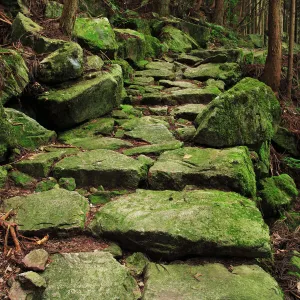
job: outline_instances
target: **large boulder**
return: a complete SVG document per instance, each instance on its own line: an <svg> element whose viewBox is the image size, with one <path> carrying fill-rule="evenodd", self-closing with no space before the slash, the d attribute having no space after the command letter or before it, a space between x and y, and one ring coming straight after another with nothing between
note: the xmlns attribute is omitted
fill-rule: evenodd
<svg viewBox="0 0 300 300"><path fill-rule="evenodd" d="M4 200L3 205L3 210L6 212L12 209L17 213L13 220L18 224L19 231L28 233L39 232L48 232L53 230L57 231L76 230L83 230L86 218L89 207L87 199L76 192L71 192L64 189L52 189L52 190L44 192L32 194L25 196L18 196Z"/></svg>
<svg viewBox="0 0 300 300"><path fill-rule="evenodd" d="M139 251L145 252L158 258L173 259L190 255L217 256L262 257L268 257L271 253L268 228L265 224L259 211L254 202L235 193L210 190L199 190L178 192L174 191L161 191L139 190L135 193L120 197L101 208L90 225L92 232L96 235L107 237L119 241L124 247Z"/></svg>
<svg viewBox="0 0 300 300"><path fill-rule="evenodd" d="M106 114L120 104L123 84L121 67L117 65L113 65L109 71L98 72L93 74L89 77L73 84L71 82L69 85L56 90L51 90L41 95L37 100L38 117L41 121L49 126L60 129L66 129L90 119L92 119Z"/></svg>
<svg viewBox="0 0 300 300"><path fill-rule="evenodd" d="M48 130L39 124L38 122L21 112L11 108L5 108L5 113L9 122L13 125L11 128L11 132L15 139L15 145L18 146L31 149L35 149L42 145L52 142L56 139L56 132Z"/></svg>
<svg viewBox="0 0 300 300"><path fill-rule="evenodd" d="M195 80L193 79L204 81L204 80L213 79L220 80L224 81L227 85L231 85L237 82L241 77L241 72L239 64L235 63L206 63L194 68L187 68L184 74L184 78Z"/></svg>
<svg viewBox="0 0 300 300"><path fill-rule="evenodd" d="M240 62L243 56L243 51L240 49L227 49L207 50L201 50L195 49L197 50L192 50L191 53L192 55L202 59L202 63L214 62L217 63L223 63L227 62L238 63Z"/></svg>
<svg viewBox="0 0 300 300"><path fill-rule="evenodd" d="M165 265L151 263L147 268L145 276L146 281L143 299L148 300L176 299L203 300L247 299L248 300L283 300L283 294L276 280L259 266L251 264L235 265L229 268L225 265L218 263L194 264L196 263L181 263Z"/></svg>
<svg viewBox="0 0 300 300"><path fill-rule="evenodd" d="M114 58L116 53L118 49L118 45L115 38L115 34L107 18L99 18L95 19L85 18L77 18L75 23L73 35L78 39L78 42L94 51L94 52L99 53L103 52L110 58Z"/></svg>
<svg viewBox="0 0 300 300"><path fill-rule="evenodd" d="M59 49L53 52L41 61L39 67L38 78L41 82L48 83L59 83L73 79L79 78L83 72L83 51L81 47L76 43L71 42L67 43Z"/></svg>
<svg viewBox="0 0 300 300"><path fill-rule="evenodd" d="M198 45L196 41L190 36L181 30L169 25L167 25L162 29L160 37L160 40L166 44L168 48L172 51L181 53L182 52L187 52L193 49L198 47Z"/></svg>
<svg viewBox="0 0 300 300"><path fill-rule="evenodd" d="M79 299L93 299L110 300L114 299L131 300L140 299L140 290L135 280L126 268L117 262L110 253L97 251L95 252L56 254L51 257L51 263L42 275L46 280L48 284L41 298L42 299L58 299L62 300Z"/></svg>
<svg viewBox="0 0 300 300"><path fill-rule="evenodd" d="M82 152L74 156L65 158L59 162L54 167L54 177L58 178L67 177L71 177L75 179L78 186L99 186L101 185L105 188L137 188L140 183L146 180L147 174L147 164L110 150L100 150L94 150L86 152Z"/></svg>
<svg viewBox="0 0 300 300"><path fill-rule="evenodd" d="M146 50L146 42L145 37L143 34L133 30L129 29L114 29L114 31L116 35L116 39L118 43L119 46L118 51L118 57L127 60L137 63L145 58Z"/></svg>
<svg viewBox="0 0 300 300"><path fill-rule="evenodd" d="M55 51L61 47L67 42L63 40L53 39L46 38L42 35L43 27L42 27L21 13L19 13L14 20L12 26L12 40L15 42L21 42L24 46L28 46L34 49L38 53L47 53Z"/></svg>
<svg viewBox="0 0 300 300"><path fill-rule="evenodd" d="M256 192L256 188L255 175L249 152L246 147L239 147L220 150L208 148L204 149L193 147L185 147L185 148L164 152L150 169L149 174L149 180L150 186L154 189L162 190L165 189L180 190L189 185L193 185L198 187L213 188L236 191L246 196L255 196Z"/></svg>
<svg viewBox="0 0 300 300"><path fill-rule="evenodd" d="M26 86L29 82L28 69L22 57L15 51L7 49L0 48L0 65L1 69L0 80L2 86L0 96L0 102L4 104L13 97L17 97L22 93Z"/></svg>
<svg viewBox="0 0 300 300"><path fill-rule="evenodd" d="M214 147L227 147L241 145L253 146L262 144L265 140L271 140L277 129L281 112L279 103L276 97L270 88L260 81L250 78L245 78L232 88L220 96L216 98L200 113L196 119L198 127L194 140L198 144Z"/></svg>

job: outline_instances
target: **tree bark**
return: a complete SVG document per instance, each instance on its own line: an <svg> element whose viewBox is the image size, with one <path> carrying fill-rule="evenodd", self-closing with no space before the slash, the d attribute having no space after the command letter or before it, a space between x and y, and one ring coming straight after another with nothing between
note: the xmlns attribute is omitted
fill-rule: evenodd
<svg viewBox="0 0 300 300"><path fill-rule="evenodd" d="M65 0L64 2L64 6L61 18L60 19L60 24L61 28L66 34L71 35L73 30L76 18L76 14L78 6L78 0Z"/></svg>
<svg viewBox="0 0 300 300"><path fill-rule="evenodd" d="M281 74L282 51L281 38L281 27L280 23L281 11L281 0L273 0L269 2L268 30L269 34L268 47L268 53L265 67L264 72L262 79L265 83L271 87L274 92L278 92L280 86Z"/></svg>
<svg viewBox="0 0 300 300"><path fill-rule="evenodd" d="M287 83L287 95L288 99L291 99L292 93L293 70L293 63L294 53L293 53L295 34L295 25L296 5L296 0L291 0L291 4L290 9L291 9L290 14L290 19L289 38L289 51L288 64Z"/></svg>
<svg viewBox="0 0 300 300"><path fill-rule="evenodd" d="M215 23L219 25L223 25L225 9L224 0L216 0L215 3L215 8L214 19L213 17L214 23Z"/></svg>

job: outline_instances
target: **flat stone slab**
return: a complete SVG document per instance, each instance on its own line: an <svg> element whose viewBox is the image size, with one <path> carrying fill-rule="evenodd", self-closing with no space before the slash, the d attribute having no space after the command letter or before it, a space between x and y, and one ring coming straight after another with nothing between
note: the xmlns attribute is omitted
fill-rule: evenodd
<svg viewBox="0 0 300 300"><path fill-rule="evenodd" d="M65 156L75 154L79 149L67 148L65 150L61 150L48 152L44 152L31 155L26 159L20 161L15 164L15 167L20 171L24 173L28 174L33 177L38 178L48 177L51 171L53 164Z"/></svg>
<svg viewBox="0 0 300 300"><path fill-rule="evenodd" d="M90 226L93 233L118 241L126 248L144 252L159 258L172 259L189 255L220 256L258 257L267 257L271 255L269 232L257 207L255 202L243 197L236 193L211 190L199 190L178 192L174 191L161 191L137 190L136 193L120 197L116 200L105 205L96 215Z"/></svg>
<svg viewBox="0 0 300 300"><path fill-rule="evenodd" d="M194 121L200 112L202 112L206 105L202 104L187 104L185 105L179 106L173 109L171 113L174 117L179 118L188 119L186 120Z"/></svg>
<svg viewBox="0 0 300 300"><path fill-rule="evenodd" d="M234 191L246 196L255 196L256 192L256 182L253 167L247 147L242 147L230 148L221 150L208 148L204 149L193 147L186 147L180 149L164 152L150 169L149 174L149 182L151 187L156 190L162 190L166 189L179 190L183 189L187 185L194 185L200 187L211 188L215 188Z"/></svg>
<svg viewBox="0 0 300 300"><path fill-rule="evenodd" d="M67 177L75 178L77 186L92 186L97 187L101 185L105 188L137 188L140 182L146 179L147 173L147 168L145 164L134 159L113 151L101 149L99 150L94 150L80 153L74 156L65 158L56 164L53 169L54 177L58 178Z"/></svg>
<svg viewBox="0 0 300 300"><path fill-rule="evenodd" d="M52 189L52 190L44 192L32 194L27 196L19 196L4 200L3 205L3 210L6 211L13 209L16 213L14 220L18 225L19 230L22 232L32 232L43 231L76 230L83 229L89 207L87 199L76 192L72 192L62 189Z"/></svg>
<svg viewBox="0 0 300 300"><path fill-rule="evenodd" d="M130 142L115 138L105 137L101 137L93 136L95 137L77 138L68 140L68 144L87 150L105 149L112 150L117 150L121 148L126 148L134 146L130 143Z"/></svg>
<svg viewBox="0 0 300 300"><path fill-rule="evenodd" d="M208 104L222 92L216 87L214 86L208 86L204 88L188 88L182 89L174 87L172 90L154 93L144 94L142 100L141 98L141 103L147 105L176 105L192 103L197 104Z"/></svg>
<svg viewBox="0 0 300 300"><path fill-rule="evenodd" d="M165 121L152 117L143 117L134 120L130 120L122 125L125 130L125 136L136 139L142 140L149 143L154 144L159 144L163 143L176 142L176 139L168 129L169 124Z"/></svg>
<svg viewBox="0 0 300 300"><path fill-rule="evenodd" d="M243 265L233 266L231 270L219 263L213 263L201 265L189 264L181 264L163 265L151 263L147 268L146 275L146 281L143 298L145 300L181 299L196 300L223 300L227 299L268 300L284 300L283 294L277 282L267 273L263 269L256 265Z"/></svg>
<svg viewBox="0 0 300 300"><path fill-rule="evenodd" d="M56 254L51 256L51 262L49 266L42 275L46 280L48 285L41 298L42 300L53 299L67 300L74 299L93 299L110 300L115 299L134 300L140 298L140 291L136 282L125 267L117 262L109 252L95 252L89 253L78 253Z"/></svg>
<svg viewBox="0 0 300 300"><path fill-rule="evenodd" d="M197 84L193 83L189 81L178 81L164 80L160 80L159 83L161 85L168 88L172 87L189 88L198 88Z"/></svg>
<svg viewBox="0 0 300 300"><path fill-rule="evenodd" d="M147 70L137 71L133 74L137 77L152 77L156 79L157 80L162 79L166 79L170 80L175 79L175 73L167 69L163 69L157 70L153 69L149 69Z"/></svg>
<svg viewBox="0 0 300 300"><path fill-rule="evenodd" d="M161 61L154 61L147 64L146 63L145 69L153 70L167 70L174 71L175 67L175 65L173 63Z"/></svg>

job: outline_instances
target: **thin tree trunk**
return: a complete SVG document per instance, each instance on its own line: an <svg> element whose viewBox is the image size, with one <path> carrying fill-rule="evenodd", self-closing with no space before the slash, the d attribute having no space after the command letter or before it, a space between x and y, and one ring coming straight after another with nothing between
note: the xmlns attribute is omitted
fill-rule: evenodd
<svg viewBox="0 0 300 300"><path fill-rule="evenodd" d="M78 0L65 0L64 2L64 6L62 15L60 19L60 25L62 29L66 34L71 35L73 30L76 18L76 14L78 6Z"/></svg>
<svg viewBox="0 0 300 300"><path fill-rule="evenodd" d="M287 96L290 100L291 98L292 90L293 70L293 63L294 53L293 53L295 34L295 24L296 4L296 0L291 0L291 4L290 9L291 9L290 14L290 20L289 39L289 50L288 67L287 86Z"/></svg>
<svg viewBox="0 0 300 300"><path fill-rule="evenodd" d="M281 0L273 0L269 2L269 6L268 29L269 34L268 47L268 53L265 67L264 72L262 79L265 83L271 87L274 92L278 92L280 86L281 74L282 51L281 38L280 13L281 15Z"/></svg>
<svg viewBox="0 0 300 300"><path fill-rule="evenodd" d="M169 16L170 14L170 4L171 0L155 0L153 6L154 4L154 9L159 15L164 16Z"/></svg>
<svg viewBox="0 0 300 300"><path fill-rule="evenodd" d="M214 17L213 19L215 23L219 25L223 25L224 16L225 10L224 0L216 0L215 3L215 10Z"/></svg>

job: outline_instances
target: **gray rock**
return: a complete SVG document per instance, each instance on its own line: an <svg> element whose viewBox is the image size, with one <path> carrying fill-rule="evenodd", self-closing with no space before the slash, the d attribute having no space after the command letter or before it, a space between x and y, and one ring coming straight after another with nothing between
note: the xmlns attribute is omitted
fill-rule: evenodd
<svg viewBox="0 0 300 300"><path fill-rule="evenodd" d="M33 250L30 252L23 258L22 262L25 266L27 268L36 271L41 271L45 270L46 264L48 260L49 256L48 252L43 249L35 249L37 250Z"/></svg>
<svg viewBox="0 0 300 300"><path fill-rule="evenodd" d="M18 278L21 283L22 287L24 286L26 288L38 288L42 289L46 288L47 285L45 279L37 273L32 271L28 271L30 272L25 272L18 275Z"/></svg>
<svg viewBox="0 0 300 300"><path fill-rule="evenodd" d="M190 121L194 121L199 114L200 113L201 113L206 106L207 105L201 104L185 104L187 105L182 105L177 107L172 110L171 115L172 115L177 118L180 118L185 119Z"/></svg>
<svg viewBox="0 0 300 300"><path fill-rule="evenodd" d="M114 259L110 253L100 252L94 252L92 253L79 253L57 254L51 257L52 262L43 275L48 283L48 285L43 295L42 299L52 299L56 298L61 300L80 299L95 299L110 300L114 299L131 300L139 299L141 295L136 282L129 272Z"/></svg>

